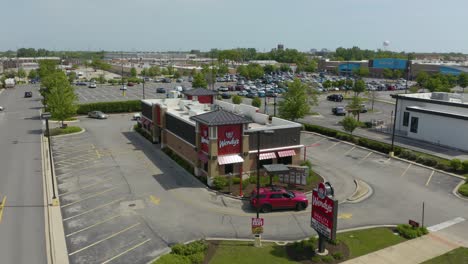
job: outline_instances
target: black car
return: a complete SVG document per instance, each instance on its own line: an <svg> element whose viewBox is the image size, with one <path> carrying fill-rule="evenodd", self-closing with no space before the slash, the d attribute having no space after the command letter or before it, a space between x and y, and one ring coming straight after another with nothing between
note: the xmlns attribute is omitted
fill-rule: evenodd
<svg viewBox="0 0 468 264"><path fill-rule="evenodd" d="M333 106L332 111L333 114L338 116L341 115L345 116L346 115L346 111L345 107L341 106L336 106L338 107L334 107Z"/></svg>
<svg viewBox="0 0 468 264"><path fill-rule="evenodd" d="M343 95L339 94L332 94L328 96L327 95L327 100L332 101L338 102L342 102L344 98L343 99Z"/></svg>
<svg viewBox="0 0 468 264"><path fill-rule="evenodd" d="M231 98L231 95L227 93L222 93L221 96L223 99L227 99Z"/></svg>
<svg viewBox="0 0 468 264"><path fill-rule="evenodd" d="M169 78L165 78L161 81L164 83L171 83L172 81L173 80Z"/></svg>
<svg viewBox="0 0 468 264"><path fill-rule="evenodd" d="M26 91L28 92L25 92L24 96L25 98L29 98L32 97L32 92L30 91Z"/></svg>
<svg viewBox="0 0 468 264"><path fill-rule="evenodd" d="M166 92L165 88L159 87L161 88L157 88L156 91L156 93L166 93Z"/></svg>

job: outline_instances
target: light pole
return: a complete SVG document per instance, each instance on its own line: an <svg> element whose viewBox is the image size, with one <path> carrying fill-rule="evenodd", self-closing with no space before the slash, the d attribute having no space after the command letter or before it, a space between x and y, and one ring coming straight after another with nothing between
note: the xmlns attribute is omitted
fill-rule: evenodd
<svg viewBox="0 0 468 264"><path fill-rule="evenodd" d="M391 147L390 156L393 157L394 155L394 140L395 136L396 122L397 111L398 103L398 95L396 95L396 102L394 112L393 125L392 134Z"/></svg>
<svg viewBox="0 0 468 264"><path fill-rule="evenodd" d="M143 76L143 84L142 82L143 86L143 92L142 90L143 94L143 99L145 99L145 76Z"/></svg>
<svg viewBox="0 0 468 264"><path fill-rule="evenodd" d="M51 177L52 185L52 189L53 195L52 199L55 200L56 198L54 183L54 171L52 163L51 144L51 137L49 127L49 123L48 121L51 116L52 115L48 112L46 112L41 114L41 117L46 120L46 129L48 140L48 148L50 165Z"/></svg>
<svg viewBox="0 0 468 264"><path fill-rule="evenodd" d="M256 196L257 194L256 200L257 198L257 204L256 217L259 218L259 213L260 207L258 206L260 201L259 197L260 197L259 193L260 189L260 134L272 134L275 132L272 130L261 130L257 131L257 191Z"/></svg>

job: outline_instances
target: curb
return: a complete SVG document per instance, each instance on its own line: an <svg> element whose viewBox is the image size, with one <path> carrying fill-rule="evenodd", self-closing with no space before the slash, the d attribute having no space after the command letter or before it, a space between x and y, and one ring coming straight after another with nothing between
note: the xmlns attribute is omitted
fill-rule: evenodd
<svg viewBox="0 0 468 264"><path fill-rule="evenodd" d="M54 138L58 138L72 135L76 135L81 134L87 131L85 130L87 129L81 128L82 130L79 132L72 133L68 134L61 135L51 136Z"/></svg>
<svg viewBox="0 0 468 264"><path fill-rule="evenodd" d="M73 123L80 122L80 120L78 119L74 120L68 121L64 121L64 123ZM49 120L49 123L61 123L61 121L53 120Z"/></svg>
<svg viewBox="0 0 468 264"><path fill-rule="evenodd" d="M452 191L452 192L456 197L460 199L468 202L468 198L463 197L462 195L458 193L458 189L459 189L461 185L465 184L465 181L461 181Z"/></svg>
<svg viewBox="0 0 468 264"><path fill-rule="evenodd" d="M355 179L354 181L356 185L356 189L354 193L348 198L346 200L347 203L358 203L363 201L369 197L373 194L373 190L370 186L370 185L363 181L358 179L358 180ZM358 191L360 186L366 189L366 192L363 194L356 197L354 197Z"/></svg>

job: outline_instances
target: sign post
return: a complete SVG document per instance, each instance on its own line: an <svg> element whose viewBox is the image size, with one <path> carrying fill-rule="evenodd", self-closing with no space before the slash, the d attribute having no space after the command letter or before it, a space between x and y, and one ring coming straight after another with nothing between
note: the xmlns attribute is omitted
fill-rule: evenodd
<svg viewBox="0 0 468 264"><path fill-rule="evenodd" d="M313 190L312 195L311 227L315 229L319 236L319 246L317 252L319 254L326 255L327 253L325 248L325 244L326 240L334 240L336 237L337 217L338 209L338 201L334 199L334 190L330 183L327 182L323 183L319 183L318 187Z"/></svg>
<svg viewBox="0 0 468 264"><path fill-rule="evenodd" d="M254 234L254 246L257 247L261 247L261 235L263 232L264 219L262 218L250 218L252 219L251 222L252 234Z"/></svg>

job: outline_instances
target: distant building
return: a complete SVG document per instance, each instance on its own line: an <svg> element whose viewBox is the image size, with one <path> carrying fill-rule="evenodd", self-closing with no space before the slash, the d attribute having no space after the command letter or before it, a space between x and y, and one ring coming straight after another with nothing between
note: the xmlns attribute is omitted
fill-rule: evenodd
<svg viewBox="0 0 468 264"><path fill-rule="evenodd" d="M282 44L278 44L277 46L277 50L282 50L280 51L284 50L284 45Z"/></svg>

